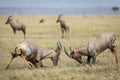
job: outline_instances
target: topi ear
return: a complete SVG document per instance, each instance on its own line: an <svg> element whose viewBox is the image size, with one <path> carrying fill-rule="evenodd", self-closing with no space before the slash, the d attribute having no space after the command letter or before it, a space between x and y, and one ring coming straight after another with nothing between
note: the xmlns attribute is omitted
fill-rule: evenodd
<svg viewBox="0 0 120 80"><path fill-rule="evenodd" d="M70 46L69 48L72 53L75 53L75 49L72 49Z"/></svg>
<svg viewBox="0 0 120 80"><path fill-rule="evenodd" d="M74 54L75 53L75 49L73 49Z"/></svg>

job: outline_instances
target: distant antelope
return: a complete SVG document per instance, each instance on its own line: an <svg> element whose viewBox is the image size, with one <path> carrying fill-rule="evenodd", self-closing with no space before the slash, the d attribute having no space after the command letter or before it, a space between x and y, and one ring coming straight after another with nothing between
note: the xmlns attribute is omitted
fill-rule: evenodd
<svg viewBox="0 0 120 80"><path fill-rule="evenodd" d="M69 27L70 27L62 18L61 19L62 15L59 15L57 20L56 23L58 23L59 21L61 28L62 36L60 37L64 38L65 36L65 31L66 33L66 37L70 38L69 37Z"/></svg>
<svg viewBox="0 0 120 80"><path fill-rule="evenodd" d="M109 49L110 49L113 55L113 60L115 58L116 63L118 63L118 60L116 50L116 46L114 46L114 41L115 43L116 38L114 33L105 33L101 34L93 38L90 38L87 43L87 44L80 47L81 48L76 48L72 50L72 48L70 54L67 52L66 48L64 48L64 52L67 53L65 54L71 58L75 59L77 62L82 63L82 56L87 56L87 63L89 64L91 60L92 57L93 61L93 65L94 64L96 63L96 59L97 55L103 52L104 50Z"/></svg>
<svg viewBox="0 0 120 80"><path fill-rule="evenodd" d="M13 16L9 16L5 24L10 24L10 25L13 30L15 36L16 30L21 31L22 31L24 35L24 40L26 37L25 38L26 34L26 25L22 23L17 20L16 22L12 21L14 20L10 18Z"/></svg>
<svg viewBox="0 0 120 80"><path fill-rule="evenodd" d="M41 18L40 23L44 23L44 19L42 19Z"/></svg>
<svg viewBox="0 0 120 80"><path fill-rule="evenodd" d="M48 49L38 48L36 45L29 42L23 41L25 42L22 42L16 45L16 46L13 52L11 52L12 58L10 62L6 68L7 70L9 66L15 57L16 58L18 56L19 56L26 62L27 66L31 69L35 66L36 67L40 67L38 66L43 67L42 62L43 59L49 58L53 61L53 65L56 66L58 63L59 56L62 50L62 46L60 42L57 43L57 48L55 50L51 49Z"/></svg>

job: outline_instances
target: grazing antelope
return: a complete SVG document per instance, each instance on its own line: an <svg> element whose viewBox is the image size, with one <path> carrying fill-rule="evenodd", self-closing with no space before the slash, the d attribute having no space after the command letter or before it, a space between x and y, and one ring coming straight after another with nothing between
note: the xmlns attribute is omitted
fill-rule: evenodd
<svg viewBox="0 0 120 80"><path fill-rule="evenodd" d="M44 19L42 19L41 18L40 23L44 23Z"/></svg>
<svg viewBox="0 0 120 80"><path fill-rule="evenodd" d="M59 56L62 50L62 46L60 42L57 43L57 48L55 50L51 49L47 49L39 48L35 45L29 42L24 42L26 41L22 42L18 44L17 45L14 50L15 51L11 52L12 58L10 62L6 68L7 70L9 67L9 66L15 57L16 58L18 56L20 56L26 63L28 67L28 68L32 69L35 65L35 67L40 67L38 66L43 67L42 62L43 59L50 58L52 61L54 66L57 66L58 62Z"/></svg>
<svg viewBox="0 0 120 80"><path fill-rule="evenodd" d="M57 20L56 23L58 23L59 21L61 28L62 36L60 37L64 38L65 37L64 33L66 32L66 37L70 38L69 37L69 27L70 27L62 18L61 19L62 15L59 15Z"/></svg>
<svg viewBox="0 0 120 80"><path fill-rule="evenodd" d="M13 30L15 36L16 30L21 31L22 31L24 35L24 39L25 39L26 33L26 25L22 23L17 20L15 23L11 17L13 16L9 16L5 24L10 24L10 25Z"/></svg>
<svg viewBox="0 0 120 80"><path fill-rule="evenodd" d="M113 55L113 60L115 58L116 63L118 63L118 60L116 50L116 46L114 46L114 43L116 39L115 34L111 33L104 33L102 34L101 34L97 36L94 38L89 39L86 45L81 46L80 48L76 48L72 50L71 50L70 54L68 53L65 47L64 46L64 51L68 57L72 58L79 62L80 63L82 63L82 56L87 56L87 63L89 64L91 60L92 57L92 61L94 65L96 63L96 59L97 55L103 52L104 50L109 49L110 49Z"/></svg>

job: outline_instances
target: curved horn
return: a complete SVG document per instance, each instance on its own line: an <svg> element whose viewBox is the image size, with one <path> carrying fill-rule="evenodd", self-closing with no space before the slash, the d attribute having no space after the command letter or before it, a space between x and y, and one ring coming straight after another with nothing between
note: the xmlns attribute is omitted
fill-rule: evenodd
<svg viewBox="0 0 120 80"><path fill-rule="evenodd" d="M13 16L9 16L8 19L9 19Z"/></svg>
<svg viewBox="0 0 120 80"><path fill-rule="evenodd" d="M60 51L61 53L62 49L62 46L60 42L57 42L57 46L56 50Z"/></svg>
<svg viewBox="0 0 120 80"><path fill-rule="evenodd" d="M51 55L53 53L48 53L50 54L46 54L45 56L42 56L40 60L47 58L47 56Z"/></svg>
<svg viewBox="0 0 120 80"><path fill-rule="evenodd" d="M73 57L69 54L68 53L65 47L64 46L64 51L67 56L71 58Z"/></svg>

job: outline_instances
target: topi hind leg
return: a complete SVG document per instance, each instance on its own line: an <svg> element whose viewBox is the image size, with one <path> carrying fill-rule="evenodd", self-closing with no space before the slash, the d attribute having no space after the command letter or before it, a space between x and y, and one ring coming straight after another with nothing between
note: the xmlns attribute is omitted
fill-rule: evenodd
<svg viewBox="0 0 120 80"><path fill-rule="evenodd" d="M118 63L118 58L117 53L116 46L113 46L111 49L113 56L112 63L113 63L115 59L116 63Z"/></svg>
<svg viewBox="0 0 120 80"><path fill-rule="evenodd" d="M14 32L13 37L14 38L15 37L16 31L17 30L13 29L13 34Z"/></svg>
<svg viewBox="0 0 120 80"><path fill-rule="evenodd" d="M27 65L28 67L28 68L32 69L32 68L27 61L25 57L26 56L21 55L21 57Z"/></svg>
<svg viewBox="0 0 120 80"><path fill-rule="evenodd" d="M96 54L91 58L93 58L92 62L95 66L96 62L96 58L99 53L94 50L94 53L92 54Z"/></svg>
<svg viewBox="0 0 120 80"><path fill-rule="evenodd" d="M67 37L69 40L69 28L66 29Z"/></svg>
<svg viewBox="0 0 120 80"><path fill-rule="evenodd" d="M32 67L36 67L30 62L27 63Z"/></svg>
<svg viewBox="0 0 120 80"><path fill-rule="evenodd" d="M26 32L27 31L23 30L22 31L24 35L24 39L26 39Z"/></svg>
<svg viewBox="0 0 120 80"><path fill-rule="evenodd" d="M43 67L42 61L39 61L39 66L42 67Z"/></svg>
<svg viewBox="0 0 120 80"><path fill-rule="evenodd" d="M93 58L92 64L93 63L95 66L96 62L96 56L91 57Z"/></svg>
<svg viewBox="0 0 120 80"><path fill-rule="evenodd" d="M67 37L69 40L69 31L67 31Z"/></svg>
<svg viewBox="0 0 120 80"><path fill-rule="evenodd" d="M64 28L61 28L61 32L62 34L61 38L64 38Z"/></svg>
<svg viewBox="0 0 120 80"><path fill-rule="evenodd" d="M91 58L91 56L88 56L87 60L87 64L90 64Z"/></svg>

